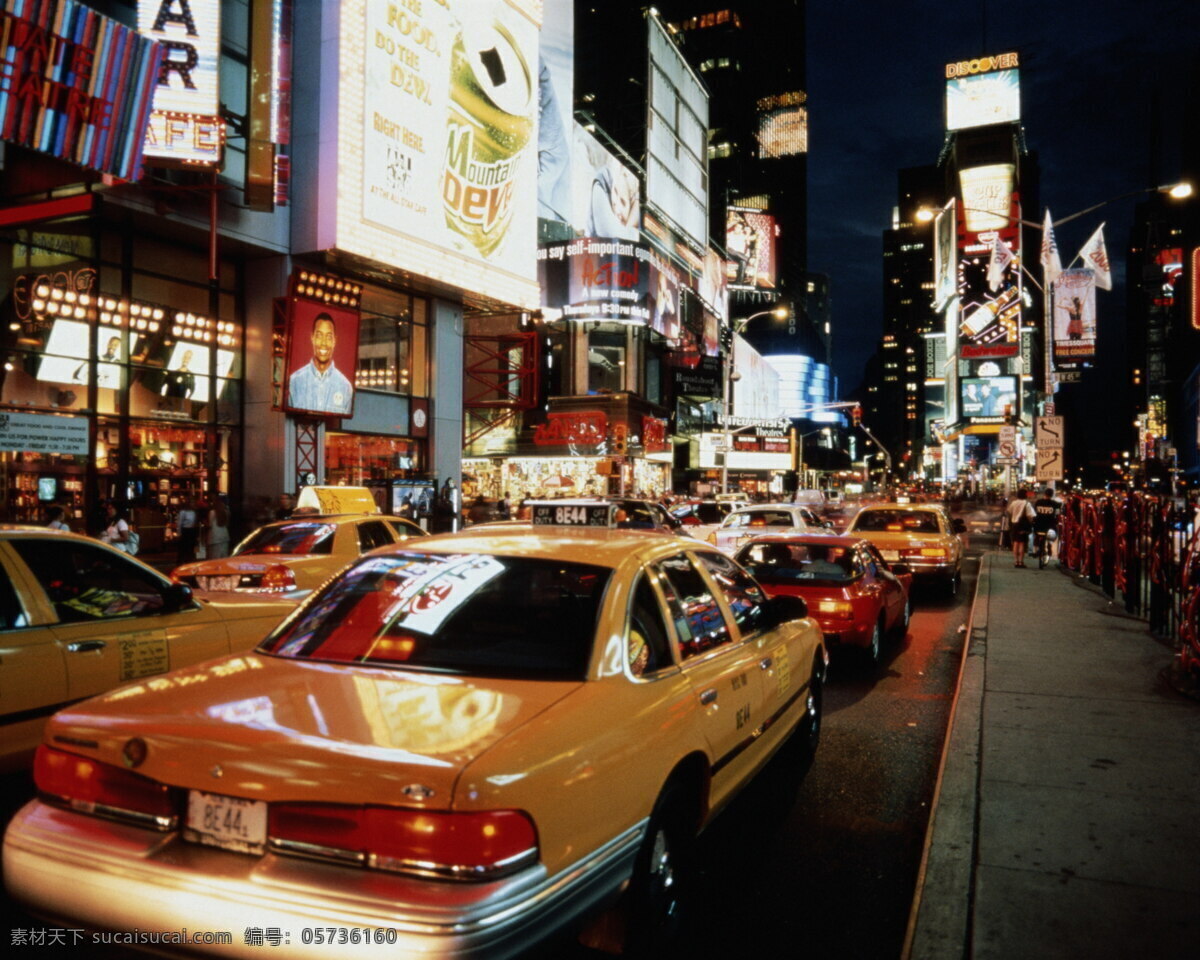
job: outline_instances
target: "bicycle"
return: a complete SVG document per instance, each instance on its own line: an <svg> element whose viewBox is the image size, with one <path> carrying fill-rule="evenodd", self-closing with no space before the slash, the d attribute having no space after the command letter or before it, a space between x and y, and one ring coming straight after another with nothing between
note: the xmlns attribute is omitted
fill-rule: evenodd
<svg viewBox="0 0 1200 960"><path fill-rule="evenodd" d="M1048 562L1050 555L1049 542L1049 530L1045 531L1035 531L1034 538L1034 554L1038 560L1038 569L1044 569Z"/></svg>

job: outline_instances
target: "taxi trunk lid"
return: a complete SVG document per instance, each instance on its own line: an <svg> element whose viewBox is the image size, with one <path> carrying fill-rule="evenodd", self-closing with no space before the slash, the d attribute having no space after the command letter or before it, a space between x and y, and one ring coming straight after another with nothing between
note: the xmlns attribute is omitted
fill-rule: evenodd
<svg viewBox="0 0 1200 960"><path fill-rule="evenodd" d="M221 659L135 684L64 710L52 719L45 734L48 745L121 766L124 746L132 737L142 738L148 749L137 773L174 786L244 798L273 801L406 805L414 795L423 796L430 807L449 808L458 776L465 766L580 685L576 682L489 680L322 663L301 662L251 654Z"/></svg>

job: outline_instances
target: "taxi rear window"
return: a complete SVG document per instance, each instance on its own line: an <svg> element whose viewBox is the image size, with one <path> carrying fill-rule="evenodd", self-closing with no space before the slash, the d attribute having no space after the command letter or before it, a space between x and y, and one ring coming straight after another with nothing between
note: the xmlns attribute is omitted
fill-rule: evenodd
<svg viewBox="0 0 1200 960"><path fill-rule="evenodd" d="M292 658L480 675L575 681L586 677L601 601L612 571L608 568L542 559L500 557L483 554L435 554L404 552L364 558L322 589L262 644L259 651Z"/></svg>
<svg viewBox="0 0 1200 960"><path fill-rule="evenodd" d="M916 511L879 509L861 511L853 524L853 530L871 532L897 532L940 533L936 514L930 511Z"/></svg>
<svg viewBox="0 0 1200 960"><path fill-rule="evenodd" d="M327 555L331 553L336 529L334 523L306 521L264 527L256 531L240 544L234 552L234 556L250 554L312 555Z"/></svg>
<svg viewBox="0 0 1200 960"><path fill-rule="evenodd" d="M846 546L823 544L753 543L743 548L735 559L762 583L777 584L792 582L827 582L840 583L852 581L863 572L856 563L852 549Z"/></svg>

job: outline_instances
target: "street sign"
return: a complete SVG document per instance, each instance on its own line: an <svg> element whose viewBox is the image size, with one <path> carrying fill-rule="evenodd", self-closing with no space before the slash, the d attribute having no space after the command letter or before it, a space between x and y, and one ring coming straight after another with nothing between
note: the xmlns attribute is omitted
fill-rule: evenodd
<svg viewBox="0 0 1200 960"><path fill-rule="evenodd" d="M1054 374L1056 380L1060 383L1070 383L1081 382L1082 376L1082 372L1078 370L1072 370L1068 371L1059 371Z"/></svg>
<svg viewBox="0 0 1200 960"><path fill-rule="evenodd" d="M1062 480L1064 473L1063 466L1063 454L1061 449L1037 449L1036 479L1040 481Z"/></svg>
<svg viewBox="0 0 1200 960"><path fill-rule="evenodd" d="M1017 428L1013 425L1004 425L999 428L999 440L1001 443L1010 442L1015 445L1016 441Z"/></svg>
<svg viewBox="0 0 1200 960"><path fill-rule="evenodd" d="M998 446L998 459L1009 460L1015 463L1017 456L1017 449L1015 441L1011 441L1001 440Z"/></svg>
<svg viewBox="0 0 1200 960"><path fill-rule="evenodd" d="M1041 416L1036 418L1036 445L1039 450L1050 449L1062 449L1064 445L1064 429L1062 416Z"/></svg>
<svg viewBox="0 0 1200 960"><path fill-rule="evenodd" d="M996 465L1001 466L1016 466L1020 461L1014 457L1008 457L998 456L995 461Z"/></svg>

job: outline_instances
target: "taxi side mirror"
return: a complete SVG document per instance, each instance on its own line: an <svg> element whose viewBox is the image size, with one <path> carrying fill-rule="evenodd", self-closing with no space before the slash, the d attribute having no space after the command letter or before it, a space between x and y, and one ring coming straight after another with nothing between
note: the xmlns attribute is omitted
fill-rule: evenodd
<svg viewBox="0 0 1200 960"><path fill-rule="evenodd" d="M780 595L767 599L764 610L764 616L765 626L772 627L795 620L802 619L808 616L807 604L803 598L787 595Z"/></svg>
<svg viewBox="0 0 1200 960"><path fill-rule="evenodd" d="M161 613L173 613L192 608L195 604L191 587L185 584L171 583L163 590L163 605Z"/></svg>

